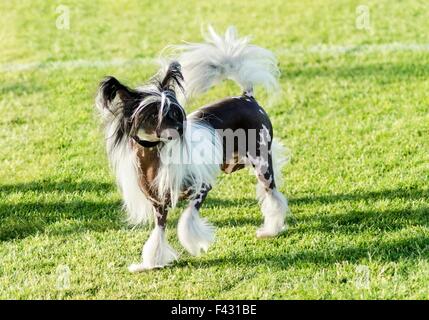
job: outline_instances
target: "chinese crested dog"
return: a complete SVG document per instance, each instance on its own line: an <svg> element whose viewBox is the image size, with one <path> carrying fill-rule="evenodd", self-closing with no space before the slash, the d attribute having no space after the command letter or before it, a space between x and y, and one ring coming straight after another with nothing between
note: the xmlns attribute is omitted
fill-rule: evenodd
<svg viewBox="0 0 429 320"><path fill-rule="evenodd" d="M249 38L238 38L234 28L230 26L223 37L210 28L204 44L189 43L175 47L175 59L143 86L132 90L111 76L101 82L95 104L104 122L108 156L119 186L130 224L140 224L154 219L154 228L142 251L142 262L129 267L130 271L135 272L166 266L178 258L176 251L169 245L165 233L168 210L186 198L190 203L181 215L178 224L178 239L190 254L197 255L206 250L214 240L214 227L205 219L200 217L200 209L220 172L230 173L248 166L255 172L258 182L256 190L264 220L263 224L256 232L257 237L274 237L285 229L285 219L288 208L287 200L279 190L281 177L280 170L285 161L282 145L273 140L273 129L269 117L254 97L254 86L261 85L269 90L276 89L279 72L276 59L270 51L249 43ZM227 98L203 107L188 115L181 102L205 92L223 79L232 79L242 88L242 95Z"/></svg>

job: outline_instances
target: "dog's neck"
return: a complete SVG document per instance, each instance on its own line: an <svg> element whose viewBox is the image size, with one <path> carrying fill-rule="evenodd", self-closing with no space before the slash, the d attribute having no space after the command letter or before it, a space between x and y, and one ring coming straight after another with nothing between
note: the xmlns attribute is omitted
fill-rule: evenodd
<svg viewBox="0 0 429 320"><path fill-rule="evenodd" d="M138 162L139 180L139 184L142 190L146 196L154 202L158 202L158 198L154 189L153 184L158 172L160 165L159 148L155 146L151 147L142 146L139 142L133 139L133 147L136 153Z"/></svg>

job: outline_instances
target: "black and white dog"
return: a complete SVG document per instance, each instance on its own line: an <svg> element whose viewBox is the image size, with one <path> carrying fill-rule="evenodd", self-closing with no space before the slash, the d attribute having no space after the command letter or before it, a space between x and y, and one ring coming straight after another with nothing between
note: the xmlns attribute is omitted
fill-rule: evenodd
<svg viewBox="0 0 429 320"><path fill-rule="evenodd" d="M214 227L199 215L199 211L219 172L230 173L247 166L254 169L258 181L257 196L261 204L264 221L263 225L256 233L258 237L274 237L285 229L285 217L288 210L287 199L278 191L280 180L280 169L285 160L281 155L283 147L273 139L273 129L269 118L253 96L253 86L262 85L268 89L276 89L279 72L276 59L270 51L250 44L248 38L237 38L234 27L229 27L224 36L219 36L211 27L204 44L188 44L177 46L175 61L162 70L147 84L134 90L125 86L113 77L108 77L101 83L96 102L105 126L108 155L119 185L130 223L135 224L143 223L154 217L155 227L143 248L142 263L130 265L129 270L134 272L163 267L177 259L178 255L167 242L165 232L168 210L182 199L189 199L189 205L180 217L178 225L178 239L191 255L199 255L202 250L206 251L214 239ZM231 79L240 85L243 91L241 96L231 97L201 108L187 116L182 105L179 93L188 98L201 94L223 79Z"/></svg>

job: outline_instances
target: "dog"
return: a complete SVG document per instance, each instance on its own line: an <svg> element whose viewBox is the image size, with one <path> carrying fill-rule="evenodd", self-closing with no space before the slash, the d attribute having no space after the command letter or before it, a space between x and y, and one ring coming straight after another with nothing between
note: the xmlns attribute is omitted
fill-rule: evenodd
<svg viewBox="0 0 429 320"><path fill-rule="evenodd" d="M128 267L132 273L166 266L178 259L178 253L168 244L165 233L168 210L182 200L188 200L189 204L181 215L178 224L178 239L189 253L196 256L207 249L214 240L214 227L199 214L202 205L220 173L231 173L246 167L254 171L258 180L257 193L264 219L263 225L257 230L257 238L273 237L286 230L285 219L289 211L287 199L279 190L281 177L280 170L285 161L283 146L274 140L272 124L267 114L254 97L254 86L261 85L271 92L278 90L279 69L275 56L268 50L252 44L248 37L239 38L234 27L229 27L222 37L210 27L203 43L187 43L174 47L174 59L164 67L146 84L135 89L129 88L113 77L107 77L100 84L95 103L104 124L108 157L121 191L129 222L135 225L154 220L154 228L142 249L142 262ZM185 102L205 92L224 79L231 79L241 87L242 95L227 98L203 107L188 115L183 106Z"/></svg>

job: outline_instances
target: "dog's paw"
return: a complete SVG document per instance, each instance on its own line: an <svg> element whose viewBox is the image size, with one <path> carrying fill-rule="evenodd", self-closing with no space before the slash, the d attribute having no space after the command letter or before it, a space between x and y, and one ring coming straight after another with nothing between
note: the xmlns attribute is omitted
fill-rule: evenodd
<svg viewBox="0 0 429 320"><path fill-rule="evenodd" d="M128 270L132 273L137 273L146 271L150 270L163 268L163 266L148 266L143 263L132 263L128 268Z"/></svg>
<svg viewBox="0 0 429 320"><path fill-rule="evenodd" d="M148 271L157 269L161 269L165 267L165 266L160 265L152 266L145 265L144 263L134 263L130 265L129 264L128 270L132 273L136 273Z"/></svg>
<svg viewBox="0 0 429 320"><path fill-rule="evenodd" d="M128 269L131 273L135 273L142 272L147 270L149 269L142 264L136 263L132 263L134 264L129 265Z"/></svg>
<svg viewBox="0 0 429 320"><path fill-rule="evenodd" d="M260 239L267 238L271 238L276 236L288 230L286 226L284 226L279 230L271 230L263 227L259 228L256 232L256 237Z"/></svg>

